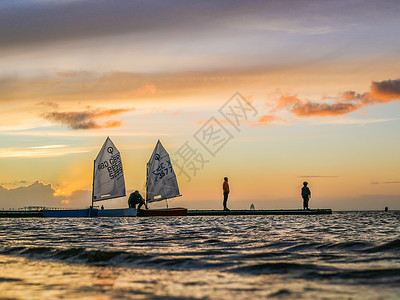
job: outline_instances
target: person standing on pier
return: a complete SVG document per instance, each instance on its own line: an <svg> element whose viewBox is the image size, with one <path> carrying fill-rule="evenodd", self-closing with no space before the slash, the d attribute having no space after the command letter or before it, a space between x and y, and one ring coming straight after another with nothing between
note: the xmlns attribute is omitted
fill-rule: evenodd
<svg viewBox="0 0 400 300"><path fill-rule="evenodd" d="M223 196L224 194L223 206L225 211L229 211L228 207L227 209L227 204L228 196L230 191L228 182L228 178L226 177L224 178L223 187Z"/></svg>
<svg viewBox="0 0 400 300"><path fill-rule="evenodd" d="M309 198L311 197L311 193L310 190L307 185L308 185L308 182L303 182L303 186L301 190L301 194L303 199L303 209L306 210L306 209L309 210Z"/></svg>

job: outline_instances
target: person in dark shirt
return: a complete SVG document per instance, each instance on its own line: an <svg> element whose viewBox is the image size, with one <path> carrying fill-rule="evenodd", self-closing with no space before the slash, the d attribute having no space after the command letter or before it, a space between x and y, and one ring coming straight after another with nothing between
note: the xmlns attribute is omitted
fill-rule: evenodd
<svg viewBox="0 0 400 300"><path fill-rule="evenodd" d="M310 190L307 185L308 185L308 182L303 182L303 186L301 190L301 194L303 199L303 209L305 210L309 210L309 198L311 197L311 193Z"/></svg>
<svg viewBox="0 0 400 300"><path fill-rule="evenodd" d="M138 203L138 207L137 210L140 210L143 205L148 209L147 205L146 205L145 201L141 195L140 194L138 190L134 191L136 192L131 193L128 200L128 204L130 208L135 208L136 210L136 206Z"/></svg>
<svg viewBox="0 0 400 300"><path fill-rule="evenodd" d="M223 206L225 211L229 211L228 207L227 209L227 204L228 196L230 191L228 182L228 178L226 177L224 178L223 187L223 196L224 194Z"/></svg>

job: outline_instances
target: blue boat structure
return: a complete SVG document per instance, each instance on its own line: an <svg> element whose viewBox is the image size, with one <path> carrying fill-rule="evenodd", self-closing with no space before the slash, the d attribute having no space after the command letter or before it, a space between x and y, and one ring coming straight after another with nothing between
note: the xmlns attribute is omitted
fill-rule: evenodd
<svg viewBox="0 0 400 300"><path fill-rule="evenodd" d="M97 212L98 210L91 207L90 207L86 209L48 209L46 208L41 211L43 217L52 218L60 218L81 217L86 217L97 216Z"/></svg>

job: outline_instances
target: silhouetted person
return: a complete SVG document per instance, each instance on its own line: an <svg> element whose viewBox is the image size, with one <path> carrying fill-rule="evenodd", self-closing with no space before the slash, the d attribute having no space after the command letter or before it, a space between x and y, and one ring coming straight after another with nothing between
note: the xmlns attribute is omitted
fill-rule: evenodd
<svg viewBox="0 0 400 300"><path fill-rule="evenodd" d="M388 207L385 207L385 212L388 212Z"/></svg>
<svg viewBox="0 0 400 300"><path fill-rule="evenodd" d="M104 206L102 204L101 209L102 210L104 210Z"/></svg>
<svg viewBox="0 0 400 300"><path fill-rule="evenodd" d="M148 208L146 204L145 201L141 195L140 194L138 190L134 191L136 192L131 193L129 198L128 200L128 204L130 208L136 208L137 203L138 205L137 211L138 209L139 211L144 204L147 210Z"/></svg>
<svg viewBox="0 0 400 300"><path fill-rule="evenodd" d="M307 182L303 182L303 186L301 190L301 194L303 199L303 208L304 210L309 209L309 199L311 195L310 189L308 188L308 184Z"/></svg>
<svg viewBox="0 0 400 300"><path fill-rule="evenodd" d="M230 191L228 182L228 178L226 177L224 178L223 187L223 193L224 197L223 204L224 210L229 211L228 207L227 209L227 204L228 196Z"/></svg>

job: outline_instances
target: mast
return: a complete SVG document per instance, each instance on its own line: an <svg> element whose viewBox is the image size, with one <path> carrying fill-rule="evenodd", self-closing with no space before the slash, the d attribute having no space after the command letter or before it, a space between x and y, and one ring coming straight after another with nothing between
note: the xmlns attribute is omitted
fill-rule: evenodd
<svg viewBox="0 0 400 300"><path fill-rule="evenodd" d="M92 202L91 206L93 207L94 199L94 188L95 174L95 170L96 160L94 160L93 172L93 176L92 189Z"/></svg>
<svg viewBox="0 0 400 300"><path fill-rule="evenodd" d="M95 172L95 165L96 161L94 160L93 172L93 176L92 191L92 201L91 205L89 209L89 217L91 217L92 212L93 208L94 196L94 188Z"/></svg>
<svg viewBox="0 0 400 300"><path fill-rule="evenodd" d="M145 202L147 206L148 200L148 177L149 173L148 175L149 169L149 163L147 163L146 166L146 187L145 185L146 191L146 202Z"/></svg>

